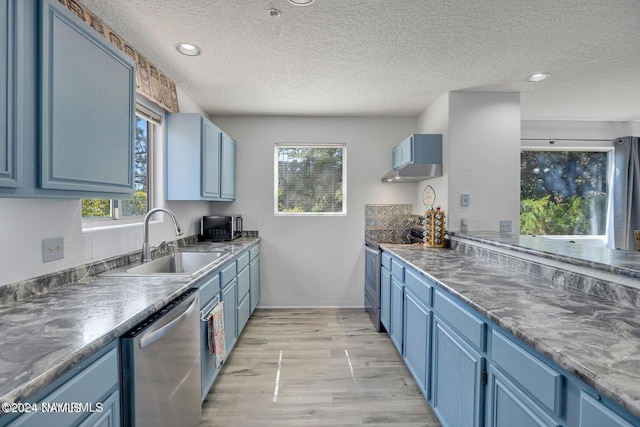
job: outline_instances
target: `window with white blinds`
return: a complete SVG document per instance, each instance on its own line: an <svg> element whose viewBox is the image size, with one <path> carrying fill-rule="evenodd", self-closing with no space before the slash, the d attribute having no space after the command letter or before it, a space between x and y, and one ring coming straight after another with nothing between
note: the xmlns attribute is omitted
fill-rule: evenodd
<svg viewBox="0 0 640 427"><path fill-rule="evenodd" d="M275 144L275 193L274 202L276 215L346 215L346 144Z"/></svg>

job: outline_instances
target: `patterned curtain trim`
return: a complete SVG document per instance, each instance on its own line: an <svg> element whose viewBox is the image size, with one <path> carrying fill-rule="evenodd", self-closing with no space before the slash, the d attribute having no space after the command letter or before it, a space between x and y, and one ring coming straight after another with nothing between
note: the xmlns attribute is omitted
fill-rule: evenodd
<svg viewBox="0 0 640 427"><path fill-rule="evenodd" d="M89 10L75 0L59 0L60 3L64 5L76 15L127 55L133 59L136 65L136 92L152 102L157 104L169 112L179 112L178 100L175 82L170 79L122 38L114 32Z"/></svg>

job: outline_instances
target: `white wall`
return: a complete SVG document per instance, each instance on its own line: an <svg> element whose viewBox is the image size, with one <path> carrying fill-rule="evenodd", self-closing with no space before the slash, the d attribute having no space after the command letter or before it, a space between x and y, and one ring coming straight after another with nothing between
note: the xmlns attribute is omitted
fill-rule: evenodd
<svg viewBox="0 0 640 427"><path fill-rule="evenodd" d="M549 120L522 120L522 138L525 139L593 139L612 140L620 137L629 136L636 136L640 135L640 122L585 121Z"/></svg>
<svg viewBox="0 0 640 427"><path fill-rule="evenodd" d="M519 233L520 127L520 97L518 93L478 92L455 91L447 93L420 115L418 122L418 131L422 133L443 133L444 177L420 182L417 189L416 205L422 206L421 195L425 185L432 185L436 191L436 204L442 206L447 215L447 226L449 230L459 230L462 218L467 220L469 230L499 230L499 220L512 220L512 232ZM465 207L460 206L460 194L470 194L470 205Z"/></svg>
<svg viewBox="0 0 640 427"><path fill-rule="evenodd" d="M290 306L363 306L364 261L364 205L378 203L414 203L415 183L381 183L380 178L391 169L391 153L393 146L415 131L416 119L396 118L325 118L283 117L214 117L214 122L237 141L236 164L236 203L218 208L220 212L235 212L243 214L245 230L258 230L262 238L261 265L261 307ZM347 143L347 215L340 217L275 217L274 212L274 145L278 142L289 142Z"/></svg>
<svg viewBox="0 0 640 427"><path fill-rule="evenodd" d="M420 182L416 186L417 195L414 205L414 213L419 214L423 214L426 208L422 200L422 194L426 186L429 185L434 189L436 196L435 205L440 206L443 211L448 212L448 203L450 163L449 122L450 112L449 91L442 96L418 117L417 133L443 134L443 176L438 178L434 178Z"/></svg>
<svg viewBox="0 0 640 427"><path fill-rule="evenodd" d="M140 249L142 244L142 222L119 227L83 229L80 210L80 200L34 199L20 199L0 198L0 286L50 273L128 252ZM157 206L164 206L174 211L186 235L197 233L196 225L199 217L210 212L209 202L164 202L164 134L159 134L154 156L157 166L154 172L156 186L154 194ZM64 237L65 253L64 259L46 263L42 263L42 238ZM163 220L164 215L155 215L150 228L150 242L155 245L164 239L173 241L176 237L171 224ZM201 112L197 106L180 91L177 91L182 112Z"/></svg>

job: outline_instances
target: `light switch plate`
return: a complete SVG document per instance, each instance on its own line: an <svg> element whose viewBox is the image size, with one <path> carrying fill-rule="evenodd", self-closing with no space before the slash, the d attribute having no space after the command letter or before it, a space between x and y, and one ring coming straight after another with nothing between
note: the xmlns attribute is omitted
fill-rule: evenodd
<svg viewBox="0 0 640 427"><path fill-rule="evenodd" d="M461 206L469 206L470 202L470 195L468 194L461 194L460 201Z"/></svg>
<svg viewBox="0 0 640 427"><path fill-rule="evenodd" d="M511 232L512 230L512 221L510 220L500 220L500 232Z"/></svg>
<svg viewBox="0 0 640 427"><path fill-rule="evenodd" d="M52 238L47 238L42 240L42 254L43 262L48 262L65 258L64 257L64 241L63 237L56 237Z"/></svg>

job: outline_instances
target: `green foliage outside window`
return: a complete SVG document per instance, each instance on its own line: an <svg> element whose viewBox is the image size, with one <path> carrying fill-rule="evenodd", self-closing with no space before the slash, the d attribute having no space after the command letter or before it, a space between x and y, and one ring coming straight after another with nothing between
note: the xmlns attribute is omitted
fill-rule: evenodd
<svg viewBox="0 0 640 427"><path fill-rule="evenodd" d="M277 148L278 164L278 180L278 213L343 213L343 187L344 147L312 146L285 146Z"/></svg>
<svg viewBox="0 0 640 427"><path fill-rule="evenodd" d="M136 116L136 127L135 142L134 185L135 191L132 199L127 199L116 201L120 207L120 217L144 216L148 211L149 156L149 140L150 124L146 119ZM91 218L115 218L115 212L112 208L112 201L108 199L82 199L81 204L81 210L82 218L88 219Z"/></svg>
<svg viewBox="0 0 640 427"><path fill-rule="evenodd" d="M81 199L81 212L83 218L111 218L111 201L108 199Z"/></svg>
<svg viewBox="0 0 640 427"><path fill-rule="evenodd" d="M607 184L608 152L561 151L522 151L521 159L520 234L549 235L606 235Z"/></svg>

